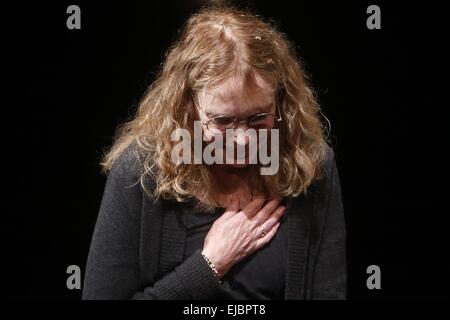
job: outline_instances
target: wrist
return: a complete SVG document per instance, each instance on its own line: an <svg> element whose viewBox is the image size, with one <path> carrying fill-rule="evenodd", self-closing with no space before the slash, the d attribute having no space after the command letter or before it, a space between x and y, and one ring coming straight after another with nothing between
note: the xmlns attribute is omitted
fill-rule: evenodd
<svg viewBox="0 0 450 320"><path fill-rule="evenodd" d="M210 248L206 247L205 245L201 251L202 254L206 255L207 258L214 263L215 267L222 277L227 273L232 266L233 264L231 263L227 260L223 258L223 255L217 255L215 251Z"/></svg>
<svg viewBox="0 0 450 320"><path fill-rule="evenodd" d="M220 283L222 283L221 279L223 275L221 274L212 260L202 251L201 254L205 261L208 265L216 278Z"/></svg>

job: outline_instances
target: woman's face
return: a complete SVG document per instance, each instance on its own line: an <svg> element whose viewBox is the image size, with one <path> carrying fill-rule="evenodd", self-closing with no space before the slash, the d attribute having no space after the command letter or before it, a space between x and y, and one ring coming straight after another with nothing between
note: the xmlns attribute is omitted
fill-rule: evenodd
<svg viewBox="0 0 450 320"><path fill-rule="evenodd" d="M231 78L216 88L209 90L200 92L198 99L198 113L207 142L211 142L214 136L219 132L211 126L204 125L212 118L218 116L224 116L233 117L240 121L248 119L252 116L265 112L269 113L276 114L275 91L263 78L256 74L255 77L255 86L244 86L242 79L236 78ZM230 166L240 168L248 166L250 162L248 155L249 141L249 137L246 133L249 128L247 123L241 123L234 127L233 143L234 151L238 145L245 146L245 164L237 164L237 154L234 155L233 159L225 158L225 163ZM268 129L272 128L274 124L269 124ZM224 148L226 147L225 138L224 140Z"/></svg>

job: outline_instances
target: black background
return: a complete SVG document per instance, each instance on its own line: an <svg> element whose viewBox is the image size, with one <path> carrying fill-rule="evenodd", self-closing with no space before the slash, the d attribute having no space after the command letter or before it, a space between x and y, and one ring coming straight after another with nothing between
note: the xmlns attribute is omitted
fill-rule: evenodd
<svg viewBox="0 0 450 320"><path fill-rule="evenodd" d="M438 101L439 86L448 82L440 79L440 45L445 39L439 14L443 9L431 3L423 4L353 1L277 1L241 2L266 18L273 19L296 45L318 94L323 111L332 123L332 134L341 180L348 234L349 299L436 298L448 297L447 209L438 204L446 201L446 146L443 142L446 104ZM3 263L7 270L3 275L9 298L46 299L79 299L82 291L66 289L67 265L79 265L83 272L106 178L100 172L99 160L102 150L107 147L118 124L131 117L144 90L152 82L165 53L186 18L207 1L134 1L110 2L61 1L57 3L23 3L3 9L5 64L11 75L7 82L12 85L12 98L4 109L4 157L9 163L4 168L4 182L7 186ZM81 30L68 30L66 9L72 3L81 7ZM372 3L381 7L381 30L368 30L366 9ZM373 264L381 266L381 290L368 290L366 268Z"/></svg>

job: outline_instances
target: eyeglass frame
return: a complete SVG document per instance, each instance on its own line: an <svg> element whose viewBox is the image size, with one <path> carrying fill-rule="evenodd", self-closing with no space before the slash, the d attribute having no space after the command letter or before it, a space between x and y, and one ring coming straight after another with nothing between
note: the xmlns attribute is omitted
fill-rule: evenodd
<svg viewBox="0 0 450 320"><path fill-rule="evenodd" d="M283 121L282 120L281 112L277 98L275 102L278 113L278 118L276 114L268 112L263 112L256 114L253 115L244 120L239 120L238 118L224 115L218 115L213 117L209 117L204 109L199 106L194 97L193 99L194 105L198 107L205 115L209 120L206 123L202 122L202 124L206 126L208 130L212 130L208 128L210 124L214 119L216 119L220 117L227 117L233 119L232 126L224 128L227 129L233 129L233 130L239 125L245 122L247 126L252 127L249 125L252 118L263 115L269 115L273 116L275 121L279 123L279 122Z"/></svg>

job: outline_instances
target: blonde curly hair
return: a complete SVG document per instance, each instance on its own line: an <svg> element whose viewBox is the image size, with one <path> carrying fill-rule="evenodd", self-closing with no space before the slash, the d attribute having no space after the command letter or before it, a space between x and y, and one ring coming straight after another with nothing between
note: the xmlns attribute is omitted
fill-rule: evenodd
<svg viewBox="0 0 450 320"><path fill-rule="evenodd" d="M257 189L267 194L286 196L297 196L304 192L313 181L321 176L321 164L324 159L327 146L325 135L326 128L321 120L322 115L314 93L301 66L294 47L274 25L251 13L231 8L206 8L191 16L186 23L177 41L172 45L156 78L143 97L133 118L118 127L111 148L104 154L101 164L105 173L109 171L116 160L130 144L136 143L140 154L145 156L142 160L141 185L150 197L184 201L190 199L200 191L206 192L205 205L211 209L217 202L213 179L207 165L174 164L171 160L171 151L175 143L170 137L172 132L178 128L191 129L196 116L193 100L201 90L214 88L228 79L238 70L246 81L251 82L256 72L276 88L276 97L283 120L280 126L280 167L277 174L270 176L255 176L255 181L250 182ZM153 190L149 190L145 180L146 175L155 182Z"/></svg>

